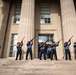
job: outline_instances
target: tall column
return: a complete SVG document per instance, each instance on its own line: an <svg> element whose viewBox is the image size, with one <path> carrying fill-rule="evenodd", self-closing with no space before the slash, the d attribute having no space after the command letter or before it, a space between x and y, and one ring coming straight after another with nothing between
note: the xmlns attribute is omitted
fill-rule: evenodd
<svg viewBox="0 0 76 75"><path fill-rule="evenodd" d="M35 0L22 0L22 4L21 13L20 22L18 36L18 41L22 41L20 40L25 36L23 49L24 49L25 52L26 50L26 43L34 37L34 12L35 4ZM33 52L34 52L34 51L33 50Z"/></svg>
<svg viewBox="0 0 76 75"><path fill-rule="evenodd" d="M0 0L0 47L1 45L0 54L0 58L3 58L4 48L5 43L6 33L8 25L8 19L10 8L10 1ZM8 9L7 10L7 11L4 10Z"/></svg>
<svg viewBox="0 0 76 75"><path fill-rule="evenodd" d="M72 35L76 36L75 32L76 34L76 17L74 5L73 0L60 0L61 5L61 9L62 19L63 33L64 37L64 41L67 41Z"/></svg>
<svg viewBox="0 0 76 75"><path fill-rule="evenodd" d="M75 36L72 38L72 43L71 48L73 51L73 44L76 40L76 17L74 5L73 0L60 0L61 7L62 21L63 33L64 39L64 43L66 40L67 42L69 38L73 35Z"/></svg>

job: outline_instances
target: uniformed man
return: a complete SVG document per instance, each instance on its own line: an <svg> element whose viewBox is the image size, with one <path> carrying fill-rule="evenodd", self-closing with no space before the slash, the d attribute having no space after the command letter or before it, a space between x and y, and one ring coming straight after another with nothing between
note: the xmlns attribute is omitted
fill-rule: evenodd
<svg viewBox="0 0 76 75"><path fill-rule="evenodd" d="M23 41L19 42L17 44L17 50L16 59L17 61L18 57L19 55L19 60L21 60L22 52Z"/></svg>
<svg viewBox="0 0 76 75"><path fill-rule="evenodd" d="M76 59L76 42L74 42L74 49L75 61Z"/></svg>
<svg viewBox="0 0 76 75"><path fill-rule="evenodd" d="M64 43L65 55L65 59L66 61L68 56L70 61L71 60L71 56L69 46L71 45L71 41L69 39L69 41Z"/></svg>
<svg viewBox="0 0 76 75"><path fill-rule="evenodd" d="M42 57L42 53L44 56L44 60L46 60L46 56L45 47L46 41L45 43L43 42L42 42L39 47L40 49L39 57L41 61Z"/></svg>
<svg viewBox="0 0 76 75"><path fill-rule="evenodd" d="M26 60L28 60L28 54L30 53L31 60L33 60L32 55L32 48L33 42L32 41L28 41L27 46L26 56Z"/></svg>
<svg viewBox="0 0 76 75"><path fill-rule="evenodd" d="M59 46L59 42L55 43L54 40L51 45L52 55L52 61L53 59L53 55L55 58L55 60L58 60L57 57L56 47Z"/></svg>
<svg viewBox="0 0 76 75"><path fill-rule="evenodd" d="M48 59L49 57L52 61L52 51L51 53L52 49L51 51L51 46L48 46L47 51Z"/></svg>

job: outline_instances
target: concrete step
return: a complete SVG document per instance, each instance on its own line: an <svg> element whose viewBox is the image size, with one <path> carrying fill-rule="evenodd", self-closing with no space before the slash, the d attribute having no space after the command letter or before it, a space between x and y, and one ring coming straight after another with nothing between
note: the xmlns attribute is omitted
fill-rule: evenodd
<svg viewBox="0 0 76 75"><path fill-rule="evenodd" d="M24 60L20 60L22 61L18 60L19 61L9 59L0 59L0 75L76 75L76 61L74 60L70 61L68 60L69 61L62 60L54 61L56 60L50 61L52 60L41 60L41 61L37 59L31 60L26 60L28 61Z"/></svg>

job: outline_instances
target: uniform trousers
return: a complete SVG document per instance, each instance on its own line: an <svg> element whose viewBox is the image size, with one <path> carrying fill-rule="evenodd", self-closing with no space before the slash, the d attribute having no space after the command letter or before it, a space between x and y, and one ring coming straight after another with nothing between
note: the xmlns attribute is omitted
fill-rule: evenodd
<svg viewBox="0 0 76 75"><path fill-rule="evenodd" d="M21 60L22 52L22 50L17 50L16 59L17 61L19 55L19 60Z"/></svg>
<svg viewBox="0 0 76 75"><path fill-rule="evenodd" d="M67 49L65 51L65 59L66 61L68 57L70 61L71 60L71 56L70 51L71 50Z"/></svg>
<svg viewBox="0 0 76 75"><path fill-rule="evenodd" d="M76 61L76 50L74 50L75 58Z"/></svg>
<svg viewBox="0 0 76 75"><path fill-rule="evenodd" d="M26 54L26 60L28 60L28 55L30 52L31 61L33 59L32 56L32 49L30 48L28 48Z"/></svg>
<svg viewBox="0 0 76 75"><path fill-rule="evenodd" d="M48 51L48 59L49 57L52 61L52 52L50 51Z"/></svg>
<svg viewBox="0 0 76 75"><path fill-rule="evenodd" d="M52 61L53 59L53 55L56 61L57 59L57 53L55 49L52 49Z"/></svg>
<svg viewBox="0 0 76 75"><path fill-rule="evenodd" d="M46 60L46 54L45 50L40 50L40 54L39 55L41 61L42 55L43 53L44 56L44 60Z"/></svg>

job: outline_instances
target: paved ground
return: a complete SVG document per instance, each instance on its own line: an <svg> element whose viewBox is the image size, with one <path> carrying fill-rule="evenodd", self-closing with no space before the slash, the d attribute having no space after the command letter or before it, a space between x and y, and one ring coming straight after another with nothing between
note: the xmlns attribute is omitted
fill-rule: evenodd
<svg viewBox="0 0 76 75"><path fill-rule="evenodd" d="M76 61L75 60L69 61L70 60L64 61L66 60L60 60L56 61L54 60L52 61L48 59L49 60L41 60L41 61L37 59L32 60L31 62L31 60L25 61L27 60L23 60L19 61L20 60L17 61L13 59L0 59L0 75L76 75Z"/></svg>

